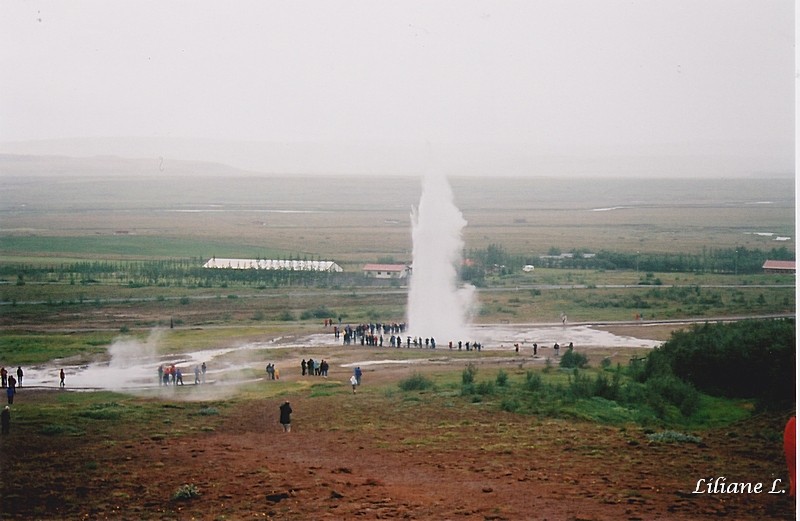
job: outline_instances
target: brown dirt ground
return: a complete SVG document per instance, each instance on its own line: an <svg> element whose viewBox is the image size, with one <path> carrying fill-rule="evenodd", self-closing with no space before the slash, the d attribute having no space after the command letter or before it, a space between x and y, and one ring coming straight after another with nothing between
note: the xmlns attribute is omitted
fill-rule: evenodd
<svg viewBox="0 0 800 521"><path fill-rule="evenodd" d="M113 436L45 437L15 430L3 439L2 519L481 519L603 520L794 519L794 502L784 495L754 494L690 494L697 479L720 476L733 480L772 482L775 477L787 479L779 444L766 442L760 433L780 428L781 418L762 416L736 426L704 434L702 446L652 444L639 432L574 421L525 417L473 408L414 405L385 410L372 398L346 394L323 399L292 397L294 431L285 435L276 424L277 402L246 406L214 430L174 438L119 432ZM356 411L368 428L327 428L344 407ZM203 495L185 502L170 499L182 483L194 483ZM29 400L53 400L51 392L25 398ZM97 466L87 470L86 460L97 461Z"/></svg>
<svg viewBox="0 0 800 521"><path fill-rule="evenodd" d="M650 443L640 427L610 427L582 421L511 414L441 393L420 393L418 398L377 388L408 376L409 367L368 368L363 391L353 395L346 383L351 370L338 364L364 353L354 349L333 365L329 381L343 384L326 395L311 396L309 389L289 395L294 410L292 433L283 433L277 422L277 409L284 397L261 401L237 400L221 415L193 421L207 422L209 429L187 429L179 436L165 436L124 423L110 432L88 432L83 436L46 436L13 426L11 434L0 438L0 519L227 520L268 519L574 520L795 520L795 502L784 494L691 494L698 479L723 476L729 481L764 482L767 489L779 477L786 486L787 473L779 436L786 416L760 415L735 425L702 433L701 445ZM55 403L59 392L24 389L16 401L23 403ZM186 483L195 484L202 495L185 501L171 499L178 487ZM422 372L441 372L441 363L429 362L413 369ZM280 384L297 381L302 376L283 370ZM519 367L517 360L504 359L483 363Z"/></svg>

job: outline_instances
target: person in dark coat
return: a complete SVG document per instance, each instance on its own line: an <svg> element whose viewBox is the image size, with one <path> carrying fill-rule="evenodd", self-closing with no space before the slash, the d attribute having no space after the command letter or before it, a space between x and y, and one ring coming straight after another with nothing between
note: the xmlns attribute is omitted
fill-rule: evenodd
<svg viewBox="0 0 800 521"><path fill-rule="evenodd" d="M291 432L291 420L290 416L292 412L292 409L288 400L286 400L280 407L280 418L279 420L285 432Z"/></svg>

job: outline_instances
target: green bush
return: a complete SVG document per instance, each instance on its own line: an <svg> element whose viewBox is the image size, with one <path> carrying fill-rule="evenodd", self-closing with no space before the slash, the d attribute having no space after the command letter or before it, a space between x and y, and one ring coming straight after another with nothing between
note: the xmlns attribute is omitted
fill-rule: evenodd
<svg viewBox="0 0 800 521"><path fill-rule="evenodd" d="M643 376L647 379L661 375L674 374L707 394L732 398L757 398L761 405L768 408L792 407L795 396L796 328L794 319L772 320L748 320L731 323L706 324L695 326L688 331L676 332L663 346L654 350L648 357Z"/></svg>
<svg viewBox="0 0 800 521"><path fill-rule="evenodd" d="M470 385L474 383L477 372L477 367L470 362L462 372L462 385Z"/></svg>
<svg viewBox="0 0 800 521"><path fill-rule="evenodd" d="M675 406L683 416L690 416L698 410L700 402L700 395L696 389L690 384L673 375L662 375L648 380L645 385L649 404L658 407L665 403Z"/></svg>
<svg viewBox="0 0 800 521"><path fill-rule="evenodd" d="M301 314L301 320L317 319L321 319L330 318L336 315L325 306L323 305L310 310L304 310Z"/></svg>
<svg viewBox="0 0 800 521"><path fill-rule="evenodd" d="M400 389L404 391L418 391L433 388L434 384L432 380L416 372L413 375L399 382Z"/></svg>
<svg viewBox="0 0 800 521"><path fill-rule="evenodd" d="M541 375L538 373L530 370L526 372L526 378L524 386L525 390L532 392L539 391L543 386Z"/></svg>
<svg viewBox="0 0 800 521"><path fill-rule="evenodd" d="M494 382L490 381L483 381L474 386L474 393L483 396L489 396L495 394L495 386Z"/></svg>
<svg viewBox="0 0 800 521"><path fill-rule="evenodd" d="M201 495L198 488L193 484L184 484L178 488L171 498L174 500L188 500L196 498Z"/></svg>
<svg viewBox="0 0 800 521"><path fill-rule="evenodd" d="M497 386L502 387L503 387L507 386L508 382L508 375L504 370L500 369L496 377L496 378L495 382Z"/></svg>
<svg viewBox="0 0 800 521"><path fill-rule="evenodd" d="M559 366L563 368L584 368L588 366L588 357L582 353L578 353L573 349L567 349L567 350L560 359Z"/></svg>

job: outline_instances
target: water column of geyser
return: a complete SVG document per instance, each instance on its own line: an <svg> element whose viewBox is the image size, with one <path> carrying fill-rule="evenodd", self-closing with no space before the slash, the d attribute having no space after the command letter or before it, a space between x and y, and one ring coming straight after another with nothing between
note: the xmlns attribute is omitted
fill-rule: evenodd
<svg viewBox="0 0 800 521"><path fill-rule="evenodd" d="M439 345L445 346L449 341L469 340L468 321L473 311L475 296L475 286L459 284L459 271L462 264L463 241L461 234L467 223L454 203L453 193L445 175L430 171L422 178L422 191L418 208L412 208L411 218L412 226L412 268L408 299L407 316L410 336L426 338L433 337Z"/></svg>

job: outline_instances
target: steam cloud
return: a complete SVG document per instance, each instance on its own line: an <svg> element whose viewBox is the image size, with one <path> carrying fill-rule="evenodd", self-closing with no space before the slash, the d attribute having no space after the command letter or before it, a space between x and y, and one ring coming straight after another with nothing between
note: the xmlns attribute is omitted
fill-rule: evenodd
<svg viewBox="0 0 800 521"><path fill-rule="evenodd" d="M462 231L467 223L454 203L451 187L443 174L430 172L423 177L419 206L412 209L411 219L412 223L413 259L408 301L408 323L411 334L425 338L433 336L440 345L452 340L469 340L468 321L475 308L475 288L471 285L460 285L458 280L463 248Z"/></svg>

